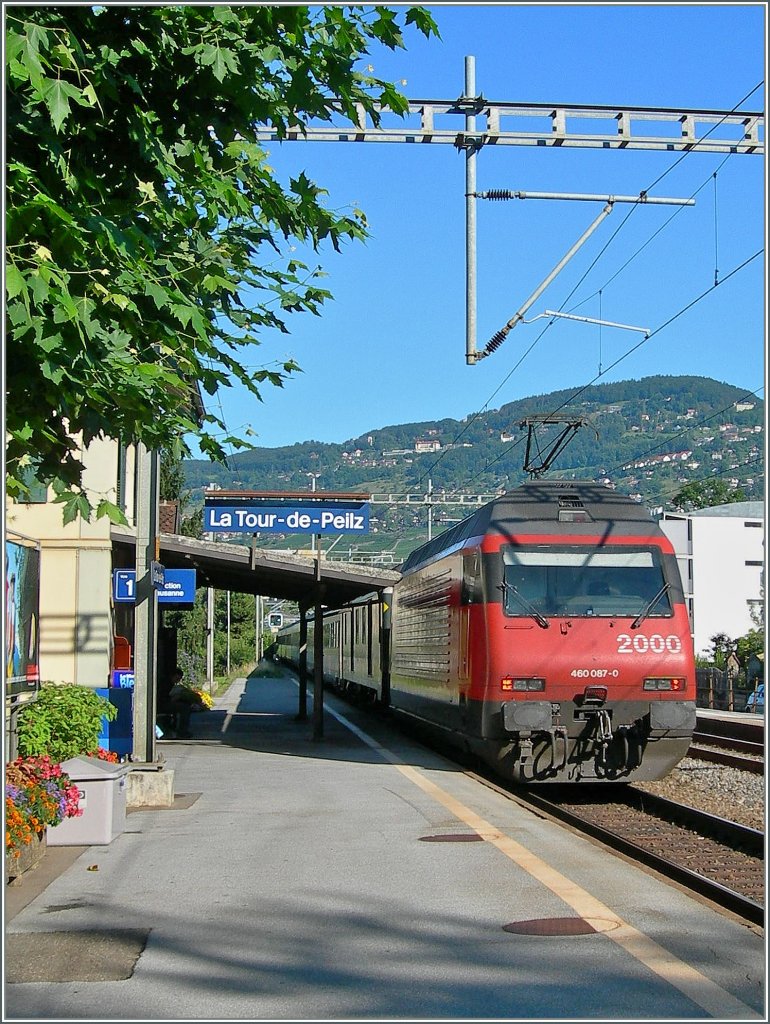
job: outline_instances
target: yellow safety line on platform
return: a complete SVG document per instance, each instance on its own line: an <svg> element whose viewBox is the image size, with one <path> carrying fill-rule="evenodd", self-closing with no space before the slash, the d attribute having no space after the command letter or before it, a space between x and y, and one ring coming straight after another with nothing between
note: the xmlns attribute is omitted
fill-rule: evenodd
<svg viewBox="0 0 770 1024"><path fill-rule="evenodd" d="M403 763L398 757L340 714L327 706L330 714L400 771L408 779L549 889L599 932L605 935L716 1019L763 1019L761 1015L694 968L684 962L614 913L610 908L513 839L504 834L429 779L414 767Z"/></svg>

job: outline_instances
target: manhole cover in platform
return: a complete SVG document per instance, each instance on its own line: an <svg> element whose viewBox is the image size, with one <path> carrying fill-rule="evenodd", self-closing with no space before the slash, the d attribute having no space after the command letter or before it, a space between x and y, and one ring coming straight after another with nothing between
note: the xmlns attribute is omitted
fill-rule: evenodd
<svg viewBox="0 0 770 1024"><path fill-rule="evenodd" d="M82 981L91 982L125 980L131 977L136 963L144 948L149 934L149 930L128 929L106 932L94 931L5 933L5 981L10 984L41 982L49 983Z"/></svg>
<svg viewBox="0 0 770 1024"><path fill-rule="evenodd" d="M441 842L446 843L455 842L477 842L484 841L482 836L475 833L461 833L457 834L443 834L420 837L419 841L428 842Z"/></svg>
<svg viewBox="0 0 770 1024"><path fill-rule="evenodd" d="M587 921L581 918L570 917L526 920L503 925L503 930L510 933L538 936L567 936L594 933L597 929Z"/></svg>

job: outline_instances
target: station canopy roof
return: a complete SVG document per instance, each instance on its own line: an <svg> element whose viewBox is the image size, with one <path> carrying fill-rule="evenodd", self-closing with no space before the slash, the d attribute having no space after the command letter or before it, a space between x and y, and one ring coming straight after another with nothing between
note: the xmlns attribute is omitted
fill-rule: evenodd
<svg viewBox="0 0 770 1024"><path fill-rule="evenodd" d="M315 600L316 561L312 558L236 543L204 541L177 534L160 533L160 560L166 569L197 569L197 586L212 587L219 590L255 594L309 604ZM337 607L355 598L393 585L402 577L398 571L338 561L321 559L321 575L324 588L323 605ZM112 525L111 538L114 547L130 551L130 564L134 563L135 535L123 527Z"/></svg>

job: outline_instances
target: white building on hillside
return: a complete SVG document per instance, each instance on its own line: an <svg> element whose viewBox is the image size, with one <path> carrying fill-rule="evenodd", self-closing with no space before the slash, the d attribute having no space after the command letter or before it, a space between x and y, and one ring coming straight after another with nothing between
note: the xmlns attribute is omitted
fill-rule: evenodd
<svg viewBox="0 0 770 1024"><path fill-rule="evenodd" d="M727 504L685 513L663 512L659 524L673 544L677 557L687 600L696 653L701 654L710 649L710 637L722 632L735 640L756 626L750 614L761 607L764 599L764 501L751 501Z"/></svg>

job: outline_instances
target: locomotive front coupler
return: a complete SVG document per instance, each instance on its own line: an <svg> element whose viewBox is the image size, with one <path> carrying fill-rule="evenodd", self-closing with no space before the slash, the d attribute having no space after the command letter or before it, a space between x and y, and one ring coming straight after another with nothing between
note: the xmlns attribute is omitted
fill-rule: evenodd
<svg viewBox="0 0 770 1024"><path fill-rule="evenodd" d="M533 754L533 745L531 732L522 732L518 734L519 744L519 753L518 762L522 767L532 760Z"/></svg>
<svg viewBox="0 0 770 1024"><path fill-rule="evenodd" d="M611 710L601 707L589 707L584 709L584 713L581 717L587 722L591 723L595 736L595 742L600 746L605 747L613 740L612 719L612 715Z"/></svg>
<svg viewBox="0 0 770 1024"><path fill-rule="evenodd" d="M566 767L568 754L568 735L566 727L562 726L554 726L545 732L550 745L551 761L550 770L556 772L560 771ZM561 758L558 760L557 749L557 741L561 740Z"/></svg>

